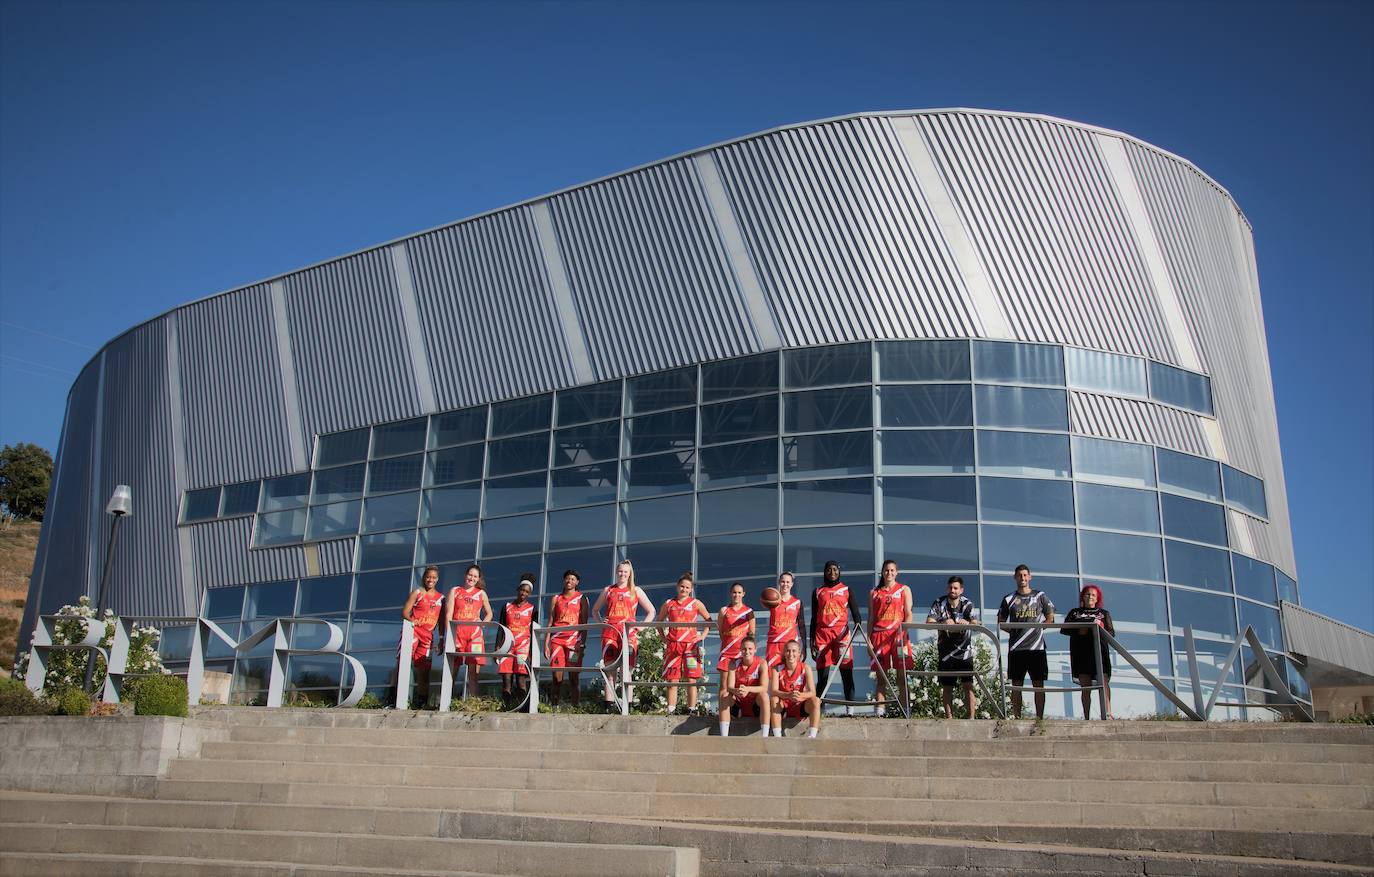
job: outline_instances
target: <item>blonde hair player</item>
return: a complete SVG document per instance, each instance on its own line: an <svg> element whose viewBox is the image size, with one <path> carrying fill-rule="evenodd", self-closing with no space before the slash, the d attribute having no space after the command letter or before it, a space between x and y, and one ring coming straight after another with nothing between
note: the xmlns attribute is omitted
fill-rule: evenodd
<svg viewBox="0 0 1374 877"><path fill-rule="evenodd" d="M802 662L800 643L794 640L785 645L782 664L771 671L770 686L773 697L771 712L771 722L774 736L783 737L782 723L784 718L800 718L805 716L809 719L808 737L817 738L821 714L821 703L816 691L815 681L809 666Z"/></svg>
<svg viewBox="0 0 1374 877"><path fill-rule="evenodd" d="M622 642L622 625L628 624L628 651L629 666L633 668L637 657L638 631L634 624L638 619L638 609L643 607L646 620L654 617L654 607L643 590L635 584L633 564L626 558L616 566L616 581L603 590L592 609L592 614L604 625L602 633L602 664L606 669L604 698L608 706L614 706L615 700L612 685L624 683L620 673L620 657L626 644Z"/></svg>

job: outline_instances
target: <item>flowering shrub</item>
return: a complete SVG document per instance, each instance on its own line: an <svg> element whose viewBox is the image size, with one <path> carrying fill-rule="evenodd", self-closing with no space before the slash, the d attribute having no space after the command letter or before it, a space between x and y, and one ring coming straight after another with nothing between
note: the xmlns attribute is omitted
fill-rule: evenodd
<svg viewBox="0 0 1374 877"><path fill-rule="evenodd" d="M995 696L999 689L998 677L995 671L993 654L986 642L975 641L974 670L983 681L984 686L975 685L974 690L978 699L977 718L997 718L997 713L984 688ZM936 676L926 677L909 677L913 718L944 718L942 689ZM914 670L935 672L938 668L936 641L928 641L914 646ZM954 690L953 702L955 717L962 717L968 713L962 681ZM897 691L895 672L889 671L890 691Z"/></svg>
<svg viewBox="0 0 1374 877"><path fill-rule="evenodd" d="M125 672L130 676L167 673L158 654L161 632L157 627L134 624L131 629L129 654ZM50 653L44 691L58 691L83 688L88 653L84 650L71 651L55 651ZM79 619L93 619L96 613L88 597L83 595L75 605L63 605L56 614L63 617L54 627L54 644L68 644L80 641L84 636L84 626ZM105 633L101 642L103 647L108 649L113 640L117 618L111 609L104 611ZM106 668L103 660L97 659L92 681L92 691L99 692L105 680ZM16 663L13 678L24 680L28 662L27 650Z"/></svg>

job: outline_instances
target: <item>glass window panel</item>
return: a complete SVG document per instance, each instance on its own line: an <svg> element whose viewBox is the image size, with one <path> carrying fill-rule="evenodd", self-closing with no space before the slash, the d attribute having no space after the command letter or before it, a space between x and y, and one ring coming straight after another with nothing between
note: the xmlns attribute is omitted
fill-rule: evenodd
<svg viewBox="0 0 1374 877"><path fill-rule="evenodd" d="M189 625L180 626L161 626L161 635L158 646L158 653L164 665L189 661L192 645L192 641L196 627Z"/></svg>
<svg viewBox="0 0 1374 877"><path fill-rule="evenodd" d="M549 454L549 432L517 437L488 443L488 452L487 456L488 476L492 477L530 470L547 469Z"/></svg>
<svg viewBox="0 0 1374 877"><path fill-rule="evenodd" d="M309 496L311 476L308 472L299 474L276 477L264 481L264 492L261 510L266 512L306 505Z"/></svg>
<svg viewBox="0 0 1374 877"><path fill-rule="evenodd" d="M366 472L366 464L360 464L317 470L315 474L311 503L326 503L362 497Z"/></svg>
<svg viewBox="0 0 1374 877"><path fill-rule="evenodd" d="M627 455L636 455L673 450L685 450L694 447L696 434L696 408L689 408L630 418L625 421L625 445Z"/></svg>
<svg viewBox="0 0 1374 877"><path fill-rule="evenodd" d="M1103 581L1094 581L1103 592L1103 605L1112 613L1113 621L1119 636L1125 633L1152 633L1168 631L1169 627L1164 586Z"/></svg>
<svg viewBox="0 0 1374 877"><path fill-rule="evenodd" d="M201 613L203 617L216 621L232 620L237 621L241 619L245 592L245 588L241 586L225 588L207 588Z"/></svg>
<svg viewBox="0 0 1374 877"><path fill-rule="evenodd" d="M291 655L288 661L287 673L289 681L288 687L294 689L338 688L342 677L342 658L338 656L326 657L302 655Z"/></svg>
<svg viewBox="0 0 1374 877"><path fill-rule="evenodd" d="M1221 467L1223 476L1225 495L1227 503L1261 517L1268 517L1267 504L1263 481L1253 476L1222 463Z"/></svg>
<svg viewBox="0 0 1374 877"><path fill-rule="evenodd" d="M393 654L401 632L401 619L399 613L392 611L354 614L350 624L348 648L350 652L390 647Z"/></svg>
<svg viewBox="0 0 1374 877"><path fill-rule="evenodd" d="M879 433L883 473L926 474L951 473L961 474L974 472L974 432L967 430L943 430L897 431L887 430Z"/></svg>
<svg viewBox="0 0 1374 877"><path fill-rule="evenodd" d="M692 542L688 540L645 543L621 548L621 555L630 559L634 566L636 582L639 586L672 585L683 572L691 570ZM656 608L661 604L663 594L652 597Z"/></svg>
<svg viewBox="0 0 1374 877"><path fill-rule="evenodd" d="M633 498L692 490L695 453L688 451L661 455L635 458L626 462L626 498Z"/></svg>
<svg viewBox="0 0 1374 877"><path fill-rule="evenodd" d="M701 443L707 444L774 435L778 433L778 395L768 395L704 406L701 410Z"/></svg>
<svg viewBox="0 0 1374 877"><path fill-rule="evenodd" d="M969 344L965 341L902 341L878 342L877 347L879 363L880 379L885 382L896 381L967 381L970 377L970 363Z"/></svg>
<svg viewBox="0 0 1374 877"><path fill-rule="evenodd" d="M983 547L982 568L987 571L1010 571L1020 564L1026 564L1035 573L1077 573L1078 566L1075 531L1070 529L986 525L982 527Z"/></svg>
<svg viewBox="0 0 1374 877"><path fill-rule="evenodd" d="M1299 594L1296 581L1281 571L1281 570L1275 569L1279 600L1299 604Z"/></svg>
<svg viewBox="0 0 1374 877"><path fill-rule="evenodd" d="M918 384L886 386L879 388L882 426L891 427L971 426L973 421L971 392L969 385Z"/></svg>
<svg viewBox="0 0 1374 877"><path fill-rule="evenodd" d="M312 507L310 511L306 539L312 541L317 541L355 534L358 530L361 501L355 500L347 502Z"/></svg>
<svg viewBox="0 0 1374 877"><path fill-rule="evenodd" d="M1163 530L1165 535L1224 546L1228 543L1224 508L1221 506L1165 493L1161 495Z"/></svg>
<svg viewBox="0 0 1374 877"><path fill-rule="evenodd" d="M1160 448L1157 452L1159 479L1161 488L1204 499L1220 502L1222 498L1217 462L1207 459Z"/></svg>
<svg viewBox="0 0 1374 877"><path fill-rule="evenodd" d="M1151 361L1149 365L1150 377L1150 395L1154 399L1194 411L1209 415L1213 414L1210 381L1207 377L1160 363Z"/></svg>
<svg viewBox="0 0 1374 877"><path fill-rule="evenodd" d="M727 490L698 493L698 532L707 533L736 531L759 527L776 527L778 523L778 488L773 484L768 484Z"/></svg>
<svg viewBox="0 0 1374 877"><path fill-rule="evenodd" d="M296 583L295 579L248 586L246 593L244 618L248 620L263 619L273 619L293 616L295 611Z"/></svg>
<svg viewBox="0 0 1374 877"><path fill-rule="evenodd" d="M319 436L315 465L319 468L365 460L368 455L370 430L365 427L344 432Z"/></svg>
<svg viewBox="0 0 1374 877"><path fill-rule="evenodd" d="M980 502L983 520L1034 523L1074 523L1072 484L1065 482L984 477L980 479Z"/></svg>
<svg viewBox="0 0 1374 877"><path fill-rule="evenodd" d="M745 484L775 479L778 474L778 444L775 438L761 441L750 442L700 449L701 464L700 483L701 488Z"/></svg>
<svg viewBox="0 0 1374 877"><path fill-rule="evenodd" d="M414 453L424 449L428 427L428 418L422 417L409 420L380 425L373 428L373 438L372 457L378 457Z"/></svg>
<svg viewBox="0 0 1374 877"><path fill-rule="evenodd" d="M784 520L785 525L802 525L870 521L873 517L873 486L871 477L791 482L783 484Z"/></svg>
<svg viewBox="0 0 1374 877"><path fill-rule="evenodd" d="M853 433L821 434L783 438L783 460L784 472L789 475L859 475L873 473L873 434L868 431Z"/></svg>
<svg viewBox="0 0 1374 877"><path fill-rule="evenodd" d="M561 593L563 573L570 568L579 574L581 584L580 588L594 603L597 590L612 581L615 558L614 548L609 547L579 549L548 554L545 566L545 581L544 594Z"/></svg>
<svg viewBox="0 0 1374 877"><path fill-rule="evenodd" d="M778 363L776 353L767 353L704 364L701 368L702 394L703 401L712 401L778 390Z"/></svg>
<svg viewBox="0 0 1374 877"><path fill-rule="evenodd" d="M306 509L300 508L283 511L264 513L258 516L254 533L254 546L261 547L297 543L303 540L306 522Z"/></svg>
<svg viewBox="0 0 1374 877"><path fill-rule="evenodd" d="M491 437L495 437L549 429L552 411L552 396L548 394L543 395L512 400L493 404L491 408Z"/></svg>
<svg viewBox="0 0 1374 877"><path fill-rule="evenodd" d="M424 491L424 505L421 523L431 524L478 518L481 496L481 484L473 483L432 489ZM516 476L522 478L527 476Z"/></svg>
<svg viewBox="0 0 1374 877"><path fill-rule="evenodd" d="M783 535L783 568L799 572L821 569L823 564L832 560L838 563L845 572L871 570L874 566L874 531L871 525L855 526L787 529Z"/></svg>
<svg viewBox="0 0 1374 877"><path fill-rule="evenodd" d="M187 522L209 520L214 519L219 513L221 488L217 486L208 488L187 491L185 495L185 501L182 520Z"/></svg>
<svg viewBox="0 0 1374 877"><path fill-rule="evenodd" d="M398 566L410 567L414 553L415 531L400 531L388 533L359 536L359 554L358 569L367 570Z"/></svg>
<svg viewBox="0 0 1374 877"><path fill-rule="evenodd" d="M909 587L913 596L913 621L924 622L931 608L937 599L947 594L949 572L931 573L907 572L899 565L899 573L898 580ZM978 622L981 594L980 578L977 574L967 573L960 573L964 584L964 594L974 605L973 619ZM920 639L934 639L934 632L912 632ZM891 528L884 527L884 532Z"/></svg>
<svg viewBox="0 0 1374 877"><path fill-rule="evenodd" d="M1277 602L1273 567L1266 563L1240 554L1231 554L1236 593L1272 604Z"/></svg>
<svg viewBox="0 0 1374 877"><path fill-rule="evenodd" d="M621 542L634 542L688 536L692 535L693 495L680 496L623 503L620 508Z"/></svg>
<svg viewBox="0 0 1374 877"><path fill-rule="evenodd" d="M487 424L487 409L485 405L435 415L431 420L431 428L429 446L435 448L465 443L482 441L486 438Z"/></svg>
<svg viewBox="0 0 1374 877"><path fill-rule="evenodd" d="M1065 348L1068 384L1075 388L1143 398L1147 396L1146 361L1137 357L1073 348Z"/></svg>
<svg viewBox="0 0 1374 877"><path fill-rule="evenodd" d="M463 523L429 527L420 530L420 544L416 559L417 564L436 564L472 561L476 557L477 526L476 522Z"/></svg>
<svg viewBox="0 0 1374 877"><path fill-rule="evenodd" d="M1084 483L1076 484L1078 503L1078 521L1080 526L1153 533L1159 533L1158 495L1153 491L1139 490Z"/></svg>
<svg viewBox="0 0 1374 877"><path fill-rule="evenodd" d="M329 631L325 624L304 623L293 626L289 641L292 648L307 649L321 649L327 644L329 637ZM337 626L343 635L341 643L346 642L348 626L348 618L346 614L339 614L334 616L320 617L321 621L331 623Z"/></svg>
<svg viewBox="0 0 1374 877"><path fill-rule="evenodd" d="M1148 445L1073 436L1072 441L1074 474L1076 478L1130 487L1153 487L1155 483L1155 473L1152 447Z"/></svg>
<svg viewBox="0 0 1374 877"><path fill-rule="evenodd" d="M897 562L899 569L964 571L978 568L978 540L977 527L972 525L886 524L882 526L884 559L891 559ZM946 593L943 582L938 594ZM977 600L976 591L969 599Z"/></svg>
<svg viewBox="0 0 1374 877"><path fill-rule="evenodd" d="M628 379L627 386L630 414L696 404L697 399L696 366L659 372Z"/></svg>
<svg viewBox="0 0 1374 877"><path fill-rule="evenodd" d="M1164 577L1162 551L1159 539L1155 538L1089 531L1085 530L1079 533L1082 556L1082 572L1084 576L1107 576L1119 578L1155 581L1162 581Z"/></svg>
<svg viewBox="0 0 1374 877"><path fill-rule="evenodd" d="M978 385L975 393L979 426L1013 427L1020 428L1066 431L1068 427L1067 401L1065 392L1061 390L1033 388L989 386Z"/></svg>
<svg viewBox="0 0 1374 877"><path fill-rule="evenodd" d="M996 474L1067 478L1069 474L1069 437L1065 435L977 430L979 474Z"/></svg>
<svg viewBox="0 0 1374 877"><path fill-rule="evenodd" d="M511 554L538 552L543 548L544 518L542 514L535 514L506 518L491 519L482 521L481 552L483 557Z"/></svg>
<svg viewBox="0 0 1374 877"><path fill-rule="evenodd" d="M1165 540L1167 568L1167 582L1227 592L1232 590L1229 556L1225 551L1172 540Z"/></svg>
<svg viewBox="0 0 1374 877"><path fill-rule="evenodd" d="M830 389L784 394L785 428L787 432L813 432L872 427L872 388L868 386Z"/></svg>
<svg viewBox="0 0 1374 877"><path fill-rule="evenodd" d="M368 532L415 527L420 497L418 491L370 498L365 501L362 519L362 532Z"/></svg>
<svg viewBox="0 0 1374 877"><path fill-rule="evenodd" d="M237 698L230 702L256 705L262 705L261 698L268 684L270 668L270 660L265 657L246 658L241 656L234 664L234 672L231 684L231 693Z"/></svg>
<svg viewBox="0 0 1374 877"><path fill-rule="evenodd" d="M771 576L776 571L778 536L775 530L707 537L697 539L698 560L696 573L702 579L741 579L753 576Z"/></svg>
<svg viewBox="0 0 1374 877"><path fill-rule="evenodd" d="M1253 627L1261 642L1269 649L1282 652L1283 646L1280 617L1278 610L1241 600L1238 604L1240 619L1240 625ZM1269 687L1266 681L1265 687Z"/></svg>
<svg viewBox="0 0 1374 877"><path fill-rule="evenodd" d="M551 507L557 508L616 500L618 494L619 464L614 462L597 465L568 469L555 470L552 474Z"/></svg>
<svg viewBox="0 0 1374 877"><path fill-rule="evenodd" d="M557 394L557 425L561 427L592 421L619 417L621 413L622 388L619 380L561 391Z"/></svg>
<svg viewBox="0 0 1374 877"><path fill-rule="evenodd" d="M549 513L548 525L548 547L550 551L574 548L583 546L614 543L616 532L615 505L604 505Z"/></svg>
<svg viewBox="0 0 1374 877"><path fill-rule="evenodd" d="M1182 638L1185 626L1192 625L1196 636L1209 635L1223 637L1233 642L1237 635L1234 601L1228 597L1181 589L1169 588L1169 594L1173 633ZM1183 642L1180 638L1177 651L1180 658L1179 674L1183 676L1187 672L1185 664ZM1214 673L1210 678L1204 674L1204 679L1216 678Z"/></svg>
<svg viewBox="0 0 1374 877"><path fill-rule="evenodd" d="M620 442L620 421L614 420L560 429L554 433L553 466L585 465L602 460L613 459L619 456Z"/></svg>
<svg viewBox="0 0 1374 877"><path fill-rule="evenodd" d="M540 563L540 555L534 554L481 560L481 566L486 583L489 598L494 613L500 611L500 603L513 597L522 575L533 574L538 578ZM595 599L595 595L589 595L589 599ZM537 593L539 583L535 582Z"/></svg>
<svg viewBox="0 0 1374 877"><path fill-rule="evenodd" d="M939 521L976 521L976 486L973 478L957 477L889 477L882 479L883 514L884 520Z"/></svg>
<svg viewBox="0 0 1374 877"><path fill-rule="evenodd" d="M260 481L250 481L225 486L223 492L223 504L220 513L221 517L230 517L251 514L257 510L260 490Z"/></svg>
<svg viewBox="0 0 1374 877"><path fill-rule="evenodd" d="M1064 385L1064 371L1062 351L1058 345L1032 344L990 341L973 341L973 372L976 380L981 381L1058 385Z"/></svg>
<svg viewBox="0 0 1374 877"><path fill-rule="evenodd" d="M299 614L304 615L316 615L348 611L350 602L352 579L351 575L336 575L301 579L300 584L300 595Z"/></svg>
<svg viewBox="0 0 1374 877"><path fill-rule="evenodd" d="M787 387L792 388L858 383L871 383L872 371L869 343L861 343L787 350L783 352Z"/></svg>
<svg viewBox="0 0 1374 877"><path fill-rule="evenodd" d="M356 577L355 590L354 610L359 611L392 607L401 607L405 602L412 587L413 573L410 568L360 574ZM397 620L399 631L399 616Z"/></svg>
<svg viewBox="0 0 1374 877"><path fill-rule="evenodd" d="M428 484L439 485L456 482L476 480L482 477L485 457L485 448L483 444L475 444L438 450L429 454L429 463Z"/></svg>
<svg viewBox="0 0 1374 877"><path fill-rule="evenodd" d="M413 490L420 487L423 473L424 457L421 453L406 457L400 457L374 461L369 464L368 493L376 493L403 490Z"/></svg>

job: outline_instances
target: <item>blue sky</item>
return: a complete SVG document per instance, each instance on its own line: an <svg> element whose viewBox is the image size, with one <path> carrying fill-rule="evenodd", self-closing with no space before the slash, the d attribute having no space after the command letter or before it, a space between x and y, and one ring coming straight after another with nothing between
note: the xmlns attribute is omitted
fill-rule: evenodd
<svg viewBox="0 0 1374 877"><path fill-rule="evenodd" d="M1315 609L1374 630L1374 461L1371 386L1374 382L1374 4L1364 3L539 3L34 3L2 0L0 18L0 444L30 440L56 450L67 388L85 361L114 334L180 303L685 150L782 124L864 110L964 106L1045 113L1122 130L1190 159L1229 189L1254 226L1303 598Z"/></svg>

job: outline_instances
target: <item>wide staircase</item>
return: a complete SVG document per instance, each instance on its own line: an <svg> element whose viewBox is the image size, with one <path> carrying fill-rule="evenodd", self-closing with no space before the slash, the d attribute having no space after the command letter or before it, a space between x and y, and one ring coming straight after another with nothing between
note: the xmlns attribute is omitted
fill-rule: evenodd
<svg viewBox="0 0 1374 877"><path fill-rule="evenodd" d="M709 720L606 716L438 715L428 713L222 708L199 710L200 720L225 724L224 741L205 743L198 757L176 759L142 800L0 791L0 875L35 875L535 875L542 877L1012 873L1018 874L1279 875L1374 874L1374 729L1330 726L1132 722L908 722L836 718L812 741L797 728L784 739L763 739L741 722L722 740Z"/></svg>

